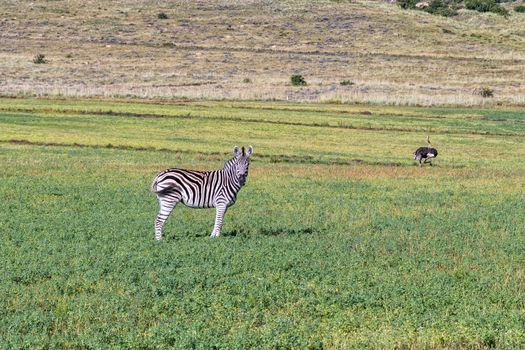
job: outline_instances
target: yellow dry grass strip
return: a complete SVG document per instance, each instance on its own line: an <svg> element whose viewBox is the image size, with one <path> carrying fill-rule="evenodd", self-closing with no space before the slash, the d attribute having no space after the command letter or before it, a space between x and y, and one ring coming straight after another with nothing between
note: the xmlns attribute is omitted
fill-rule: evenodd
<svg viewBox="0 0 525 350"><path fill-rule="evenodd" d="M180 1L164 4L149 2L137 4L121 1L88 5L76 0L68 2L50 2L46 4L1 2L4 17L0 23L0 36L4 48L0 54L0 70L4 78L0 86L0 95L134 97L150 99L167 98L317 101L403 105L490 105L499 104L520 105L525 102L525 88L522 83L525 67L525 43L521 26L524 16L514 13L508 20L496 15L462 11L456 18L445 18L416 11L406 11L382 1L330 2L285 1L281 2L210 2L197 4ZM289 80L292 73L303 74L310 85L303 88L290 87ZM496 90L494 99L484 99L472 93L475 89L486 85ZM48 64L36 65L31 62L36 53L44 53L49 60ZM155 17L161 11L169 15L166 21ZM355 85L339 86L341 80L351 80ZM247 77L252 82L242 83Z"/></svg>

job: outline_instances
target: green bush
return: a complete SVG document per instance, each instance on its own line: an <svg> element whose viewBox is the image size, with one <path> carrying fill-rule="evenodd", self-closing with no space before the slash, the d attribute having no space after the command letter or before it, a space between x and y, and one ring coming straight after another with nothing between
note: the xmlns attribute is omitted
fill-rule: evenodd
<svg viewBox="0 0 525 350"><path fill-rule="evenodd" d="M498 4L497 6L493 7L494 8L490 11L492 12L503 16L506 17L509 15L509 11L500 5Z"/></svg>
<svg viewBox="0 0 525 350"><path fill-rule="evenodd" d="M33 62L33 63L38 64L44 64L48 62L45 58L45 55L41 54L38 54L34 57Z"/></svg>
<svg viewBox="0 0 525 350"><path fill-rule="evenodd" d="M293 86L305 86L308 84L302 75L295 74L297 75L292 75L290 79Z"/></svg>
<svg viewBox="0 0 525 350"><path fill-rule="evenodd" d="M415 9L418 2L418 0L399 0L398 2L399 6L403 9Z"/></svg>
<svg viewBox="0 0 525 350"><path fill-rule="evenodd" d="M158 19L168 19L167 13L166 15L164 12L160 12L157 16Z"/></svg>
<svg viewBox="0 0 525 350"><path fill-rule="evenodd" d="M521 13L525 13L525 6L523 5L518 5L514 7L514 11L517 12Z"/></svg>
<svg viewBox="0 0 525 350"><path fill-rule="evenodd" d="M340 85L345 86L355 85L354 84L354 82L350 80L342 80L340 83Z"/></svg>
<svg viewBox="0 0 525 350"><path fill-rule="evenodd" d="M418 9L432 14L439 15L447 17L452 16L457 14L456 9L458 8L460 1L456 0L433 0L428 3L429 4L421 3L419 1L407 0L403 0L398 2L399 6L404 9Z"/></svg>
<svg viewBox="0 0 525 350"><path fill-rule="evenodd" d="M494 91L492 88L488 87L483 87L478 90L479 95L485 98L489 98L494 96Z"/></svg>
<svg viewBox="0 0 525 350"><path fill-rule="evenodd" d="M448 4L441 0L432 0L429 4L429 6L424 9L427 12L432 14L439 15L447 17L452 16L457 14L456 11L452 10L448 5Z"/></svg>
<svg viewBox="0 0 525 350"><path fill-rule="evenodd" d="M252 80L249 78L244 78L242 82L245 83L252 83Z"/></svg>
<svg viewBox="0 0 525 350"><path fill-rule="evenodd" d="M492 12L501 15L506 16L510 13L495 0L465 0L465 7L471 10L475 10L479 12Z"/></svg>
<svg viewBox="0 0 525 350"><path fill-rule="evenodd" d="M456 10L464 7L471 10L475 10L479 12L492 12L500 15L507 16L509 15L509 11L499 4L508 1L502 0L467 0L463 2L462 0L433 0L428 3L424 3L417 0L401 0L397 2L402 9L418 9L433 14L447 17L456 15L457 14Z"/></svg>

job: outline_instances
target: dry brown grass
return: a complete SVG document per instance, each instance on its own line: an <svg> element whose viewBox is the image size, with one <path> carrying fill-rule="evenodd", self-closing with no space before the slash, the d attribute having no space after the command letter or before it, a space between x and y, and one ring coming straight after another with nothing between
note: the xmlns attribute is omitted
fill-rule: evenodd
<svg viewBox="0 0 525 350"><path fill-rule="evenodd" d="M523 104L525 100L525 32L522 27L525 15L513 13L509 20L500 16L463 11L456 18L445 18L415 11L405 11L383 1L321 2L287 1L178 1L162 4L150 0L141 2L121 1L78 1L20 2L0 0L0 94L9 95L130 96L145 98L176 97L223 99L274 99L300 101L360 102L400 105L440 105ZM308 82L308 87L297 88L289 86L289 76L295 73L303 74ZM495 89L495 98L485 100L472 92L481 85ZM45 54L50 63L37 65L31 61L37 53ZM351 80L356 84L348 86L338 85L341 80ZM167 13L167 20L156 19L159 12ZM243 78L250 78L252 83L243 83Z"/></svg>

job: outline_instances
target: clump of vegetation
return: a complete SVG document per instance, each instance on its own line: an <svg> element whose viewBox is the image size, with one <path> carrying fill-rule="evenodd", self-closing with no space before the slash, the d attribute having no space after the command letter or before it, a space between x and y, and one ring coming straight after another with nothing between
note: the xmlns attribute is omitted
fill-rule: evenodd
<svg viewBox="0 0 525 350"><path fill-rule="evenodd" d="M293 86L306 86L307 84L307 83L303 76L298 74L293 74L290 79Z"/></svg>
<svg viewBox="0 0 525 350"><path fill-rule="evenodd" d="M479 89L478 90L478 94L483 97L485 98L489 98L494 96L494 91L492 88L488 87L483 87Z"/></svg>
<svg viewBox="0 0 525 350"><path fill-rule="evenodd" d="M354 82L350 80L342 80L340 83L340 85L345 86L349 86L354 85Z"/></svg>
<svg viewBox="0 0 525 350"><path fill-rule="evenodd" d="M399 0L398 3L399 6L403 9L415 9L418 2L417 0Z"/></svg>
<svg viewBox="0 0 525 350"><path fill-rule="evenodd" d="M464 8L481 12L491 12L505 16L509 14L508 10L507 10L499 4L504 1L490 0L433 0L429 2L424 2L417 0L401 0L397 2L402 9L418 9L433 14L447 17L456 15L459 8Z"/></svg>
<svg viewBox="0 0 525 350"><path fill-rule="evenodd" d="M444 1L440 0L434 0L429 3L429 5L423 10L425 11L432 14L439 15L446 17L448 17L453 16L457 14L457 12L449 6L449 4Z"/></svg>
<svg viewBox="0 0 525 350"><path fill-rule="evenodd" d="M514 7L514 11L517 12L521 13L525 13L525 6L523 5L518 5Z"/></svg>
<svg viewBox="0 0 525 350"><path fill-rule="evenodd" d="M242 82L245 83L252 83L252 80L249 78L244 78Z"/></svg>
<svg viewBox="0 0 525 350"><path fill-rule="evenodd" d="M166 13L162 12L160 12L159 14L158 12L157 18L160 19L168 19L168 17Z"/></svg>
<svg viewBox="0 0 525 350"><path fill-rule="evenodd" d="M400 0L398 3L401 8L406 9L416 9L424 11L433 14L445 16L452 16L458 13L455 10L458 1L452 0L433 0L428 3L417 0Z"/></svg>
<svg viewBox="0 0 525 350"><path fill-rule="evenodd" d="M44 64L49 62L45 59L45 55L41 54L38 54L34 57L33 62L33 63L38 64Z"/></svg>
<svg viewBox="0 0 525 350"><path fill-rule="evenodd" d="M465 0L465 8L472 10L475 10L479 12L491 12L506 16L510 13L495 0Z"/></svg>

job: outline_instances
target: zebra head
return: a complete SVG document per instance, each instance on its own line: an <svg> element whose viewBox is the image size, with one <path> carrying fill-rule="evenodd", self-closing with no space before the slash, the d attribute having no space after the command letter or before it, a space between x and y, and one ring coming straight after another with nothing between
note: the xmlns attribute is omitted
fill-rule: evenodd
<svg viewBox="0 0 525 350"><path fill-rule="evenodd" d="M249 146L246 152L244 147L240 148L237 146L235 146L233 152L234 150L234 161L235 173L240 184L242 187L245 183L248 175L249 163L249 159L253 152L253 147Z"/></svg>

